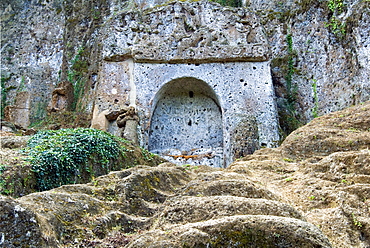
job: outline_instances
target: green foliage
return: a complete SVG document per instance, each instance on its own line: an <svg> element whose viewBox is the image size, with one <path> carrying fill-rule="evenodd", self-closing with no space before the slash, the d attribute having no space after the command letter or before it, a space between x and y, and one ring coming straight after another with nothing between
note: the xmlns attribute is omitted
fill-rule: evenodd
<svg viewBox="0 0 370 248"><path fill-rule="evenodd" d="M1 164L0 165L0 177L2 174L6 169L7 165Z"/></svg>
<svg viewBox="0 0 370 248"><path fill-rule="evenodd" d="M326 27L330 27L331 30L333 34L340 38L344 36L346 32L346 23L339 20L334 16L333 15L330 19L330 22L326 23Z"/></svg>
<svg viewBox="0 0 370 248"><path fill-rule="evenodd" d="M13 192L12 186L13 182L9 183L9 176L4 176L3 174L7 169L8 171L8 165L0 164L0 194L7 195L11 195Z"/></svg>
<svg viewBox="0 0 370 248"><path fill-rule="evenodd" d="M343 6L344 8L343 0L329 0L327 4L328 7L330 11L334 13L334 12L338 12L339 14L343 12Z"/></svg>
<svg viewBox="0 0 370 248"><path fill-rule="evenodd" d="M110 170L109 164L113 160L124 154L124 147L121 146L116 137L108 133L96 129L80 128L75 129L62 129L55 131L51 130L39 132L30 139L26 151L33 170L36 174L39 190L46 190L66 184L75 183L78 178L87 173L90 175L90 180L93 176L92 166L89 160L93 160L101 165L102 168L107 174Z"/></svg>
<svg viewBox="0 0 370 248"><path fill-rule="evenodd" d="M343 38L346 33L346 23L340 20L339 20L338 16L343 13L345 5L344 6L343 0L328 0L328 1L327 5L331 16L328 23L326 23L326 27L329 27L331 31L335 36L339 38Z"/></svg>
<svg viewBox="0 0 370 248"><path fill-rule="evenodd" d="M292 36L293 35L289 34L286 36L286 40L288 45L288 53L289 55L287 69L287 75L285 76L287 91L287 95L288 103L292 105L294 105L296 98L297 92L295 88L293 88L292 83L292 77L294 73L294 65L293 54L294 56L293 49L293 43Z"/></svg>
<svg viewBox="0 0 370 248"><path fill-rule="evenodd" d="M363 227L362 223L360 222L354 214L353 212L352 215L353 224L360 229L361 228Z"/></svg>
<svg viewBox="0 0 370 248"><path fill-rule="evenodd" d="M88 67L88 65L86 61L81 59L85 51L83 47L80 47L76 55L71 61L71 65L70 69L67 73L67 75L68 81L72 83L74 87L74 100L73 104L72 109L75 110L79 109L79 106L77 106L78 100L83 96L85 85L84 74L87 73Z"/></svg>
<svg viewBox="0 0 370 248"><path fill-rule="evenodd" d="M6 183L4 179L2 177L3 172L8 168L6 168L7 166L8 165L0 164L0 193L4 193L3 192L5 188L5 183Z"/></svg>
<svg viewBox="0 0 370 248"><path fill-rule="evenodd" d="M1 110L1 114L0 118L4 118L4 109L7 105L7 93L9 89L8 90L5 86L5 82L6 82L11 78L1 77L0 85L1 89L1 100L0 98L1 107L0 105Z"/></svg>
<svg viewBox="0 0 370 248"><path fill-rule="evenodd" d="M313 114L314 119L315 118L318 117L318 101L317 88L317 84L315 79L313 84L312 82L313 91L314 95L314 106L312 110Z"/></svg>
<svg viewBox="0 0 370 248"><path fill-rule="evenodd" d="M242 7L242 1L240 0L210 0L212 1L220 4L224 6L237 7Z"/></svg>
<svg viewBox="0 0 370 248"><path fill-rule="evenodd" d="M141 152L141 153L144 159L148 161L154 160L153 159L155 156L156 155L152 153L141 147L140 146Z"/></svg>
<svg viewBox="0 0 370 248"><path fill-rule="evenodd" d="M25 77L23 76L22 75L20 84L17 90L17 92L21 92L26 91L25 81Z"/></svg>
<svg viewBox="0 0 370 248"><path fill-rule="evenodd" d="M101 15L100 11L96 10L97 9L92 9L91 12L92 12L92 16L94 20L99 20Z"/></svg>
<svg viewBox="0 0 370 248"><path fill-rule="evenodd" d="M286 134L288 134L296 129L301 126L301 122L299 121L299 117L297 113L296 109L298 90L297 85L293 85L293 76L295 72L294 63L294 58L296 55L293 49L293 39L291 34L288 34L286 37L288 56L286 68L286 74L285 78L286 84L286 96L285 109L285 113L280 113L285 123L283 124Z"/></svg>

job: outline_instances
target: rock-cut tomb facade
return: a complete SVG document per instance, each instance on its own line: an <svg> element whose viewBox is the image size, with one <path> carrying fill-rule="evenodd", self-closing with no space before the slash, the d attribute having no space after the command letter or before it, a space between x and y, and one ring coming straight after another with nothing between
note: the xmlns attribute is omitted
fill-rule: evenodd
<svg viewBox="0 0 370 248"><path fill-rule="evenodd" d="M105 27L103 42L103 59L96 86L92 126L108 131L116 135L123 135L150 151L178 164L205 164L215 167L226 167L236 158L249 154L262 147L274 147L279 139L276 107L268 57L269 49L264 31L255 14L245 8L236 8L224 7L208 1L197 1L193 2L173 2L141 12L126 12L115 15ZM123 113L127 106L135 107L135 118L126 117L123 128L117 127L117 116Z"/></svg>

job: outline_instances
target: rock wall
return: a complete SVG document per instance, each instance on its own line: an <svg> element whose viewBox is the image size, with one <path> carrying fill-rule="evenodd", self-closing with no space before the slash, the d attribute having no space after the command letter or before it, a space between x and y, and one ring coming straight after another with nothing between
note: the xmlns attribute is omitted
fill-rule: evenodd
<svg viewBox="0 0 370 248"><path fill-rule="evenodd" d="M44 117L46 113L46 108L51 97L51 93L59 78L59 72L61 69L63 54L64 16L62 1L58 0L50 1L6 1L1 1L1 54L2 108L9 106L8 116L9 120L14 121L18 124L26 127L32 122Z"/></svg>
<svg viewBox="0 0 370 248"><path fill-rule="evenodd" d="M368 100L370 96L370 71L369 67L370 51L369 45L370 41L370 5L369 1L284 1L268 1L250 0L248 6L258 12L265 27L272 53L271 57L272 63L271 67L279 111L281 127L288 133L295 129L296 125L288 119L293 118L298 120L302 123L306 123L315 117L353 105ZM288 86L287 77L291 73L291 86ZM289 69L289 59L292 63L292 69ZM294 98L291 104L289 98Z"/></svg>
<svg viewBox="0 0 370 248"><path fill-rule="evenodd" d="M2 45L1 68L2 96L1 107L10 106L8 120L23 118L22 127L26 127L43 119L47 114L47 107L51 100L53 91L62 81L70 81L74 87L75 101L73 109L91 111L93 105L86 99L87 93L93 88L99 65L98 30L102 21L102 16L106 16L109 11L106 1L84 1L60 0L42 1L34 0L30 1L22 0L11 1L5 0L0 4L2 34L1 41ZM29 109L20 113L19 109L24 109L23 105L19 105L16 101L18 95L25 91L29 92L29 98L23 99L22 104L26 101ZM2 110L2 119L4 114Z"/></svg>
<svg viewBox="0 0 370 248"><path fill-rule="evenodd" d="M271 61L271 71L279 112L280 126L285 133L289 133L301 124L310 121L313 117L343 108L369 99L369 60L370 56L369 1L335 1L338 5L332 5L333 1L270 1L252 0L243 2L248 9L225 8L223 15L216 15L223 7L195 2L187 4L163 4L158 1L137 1L123 2L114 0L86 1L55 0L49 1L12 1L6 0L1 2L2 54L1 58L2 112L8 106L8 120L23 119L18 124L26 126L45 117L47 106L51 99L54 88L62 81L70 81L74 86L75 101L74 108L92 113L94 106L101 105L96 94L96 85L108 78L100 73L110 66L112 85L111 92L116 86L130 90L124 94L104 101L114 104L117 99L120 103L137 104L128 96L135 93L131 79L123 71L132 70L130 57L136 62L160 62L181 63L239 61ZM203 23L214 25L214 29L205 29ZM132 84L118 86L120 81ZM199 20L200 13L208 18ZM236 56L224 56L225 52ZM25 98L24 91L30 92ZM194 36L189 39L189 32ZM168 20L162 17L173 18Z"/></svg>

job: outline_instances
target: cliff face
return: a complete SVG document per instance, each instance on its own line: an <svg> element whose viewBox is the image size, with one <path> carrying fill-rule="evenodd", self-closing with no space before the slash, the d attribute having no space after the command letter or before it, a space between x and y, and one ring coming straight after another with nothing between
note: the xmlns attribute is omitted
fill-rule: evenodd
<svg viewBox="0 0 370 248"><path fill-rule="evenodd" d="M370 1L309 1L299 1L245 1L245 5L258 14L267 34L270 50L271 69L280 117L280 124L286 132L292 131L301 123L305 123L314 117L352 105L369 99L369 89L370 27ZM74 84L75 101L72 108L91 112L93 107L95 86L98 81L98 73L102 58L102 46L104 34L104 25L117 15L130 10L143 10L160 3L152 1L124 2L111 0L93 1L54 0L50 1L19 1L2 1L1 11L2 21L2 67L1 71L2 89L2 107L9 106L5 111L8 118L23 126L28 126L44 117L54 89L58 83L67 80Z"/></svg>
<svg viewBox="0 0 370 248"><path fill-rule="evenodd" d="M26 127L32 122L46 115L46 107L51 96L50 94L58 81L65 49L63 40L64 32L64 14L62 1L55 1L46 3L39 3L36 1L2 1L1 5L1 44L2 54L1 58L2 106L2 113L6 112L9 120ZM3 109L8 105L8 109Z"/></svg>
<svg viewBox="0 0 370 248"><path fill-rule="evenodd" d="M102 22L102 16L107 10L106 1L68 1L54 0L52 1L3 1L1 6L2 20L2 66L1 70L2 94L2 107L5 118L23 127L41 120L47 113L47 107L52 97L52 93L59 83L67 80L73 83L75 100L71 109L81 111L88 110L88 104L83 98L89 91L90 87L93 83L99 63L99 49L97 49L98 27ZM23 92L27 92L25 97ZM14 111L20 109L24 111Z"/></svg>
<svg viewBox="0 0 370 248"><path fill-rule="evenodd" d="M290 132L294 126L294 122L289 121L289 116L294 116L304 124L317 115L322 115L369 99L370 87L369 83L370 73L369 69L370 55L369 45L370 41L370 1L288 1L284 2L278 1L250 1L249 6L259 13L267 31L272 53L272 74L276 92L278 106L280 111L281 123L282 128Z"/></svg>

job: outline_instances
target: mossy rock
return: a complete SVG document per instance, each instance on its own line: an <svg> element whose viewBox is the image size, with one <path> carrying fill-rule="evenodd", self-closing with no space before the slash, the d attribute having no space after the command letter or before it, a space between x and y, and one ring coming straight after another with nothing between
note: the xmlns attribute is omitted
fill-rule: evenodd
<svg viewBox="0 0 370 248"><path fill-rule="evenodd" d="M173 226L169 227L165 230L157 230L151 231L137 237L128 246L129 248L150 247L154 248L165 247L235 247L276 248L291 247L314 248L318 247L325 248L331 247L329 241L320 231L317 227L309 223L300 220L284 217L257 215L240 215L227 217L201 222L191 223L180 226Z"/></svg>

